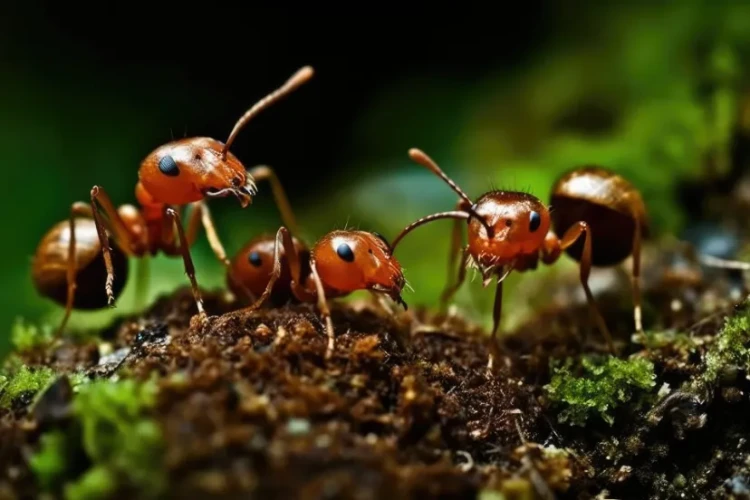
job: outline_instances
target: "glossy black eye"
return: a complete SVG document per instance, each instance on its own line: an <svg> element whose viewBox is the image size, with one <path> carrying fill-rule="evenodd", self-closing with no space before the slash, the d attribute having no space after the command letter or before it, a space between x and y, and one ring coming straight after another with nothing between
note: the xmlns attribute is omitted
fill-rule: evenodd
<svg viewBox="0 0 750 500"><path fill-rule="evenodd" d="M337 247L336 251L339 257L343 260L347 262L353 262L355 257L352 249L347 243L342 243Z"/></svg>
<svg viewBox="0 0 750 500"><path fill-rule="evenodd" d="M167 176L174 177L179 175L179 168L173 157L170 155L166 155L159 160L158 167L161 172L162 173Z"/></svg>
<svg viewBox="0 0 750 500"><path fill-rule="evenodd" d="M262 263L262 261L260 255L257 251L252 251L248 256L248 260L250 264L256 267L260 267Z"/></svg>
<svg viewBox="0 0 750 500"><path fill-rule="evenodd" d="M540 214L534 211L533 210L530 214L529 224L529 228L531 232L533 232L537 230L540 226L541 222L541 218Z"/></svg>

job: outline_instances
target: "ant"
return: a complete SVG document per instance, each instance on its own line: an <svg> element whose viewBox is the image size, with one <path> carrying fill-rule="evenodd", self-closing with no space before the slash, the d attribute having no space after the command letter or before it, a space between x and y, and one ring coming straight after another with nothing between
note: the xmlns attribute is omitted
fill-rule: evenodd
<svg viewBox="0 0 750 500"><path fill-rule="evenodd" d="M279 181L272 169L262 165L247 171L243 165L229 150L239 133L255 116L311 79L314 72L309 65L297 71L281 86L260 100L238 119L225 143L209 137L186 138L166 143L148 154L140 165L135 193L140 209L128 203L116 208L102 187L95 184L90 193L90 202L73 202L68 221L59 222L42 238L33 261L32 279L38 292L66 307L59 331L63 331L73 309L98 309L107 305L112 306L123 290L125 279L115 282L114 276L127 278L127 257L139 258L161 252L169 256L181 255L201 321L205 322L206 316L189 249L196 240L201 222L204 227L211 247L217 258L229 269L230 264L216 231L205 200L234 195L245 209L257 192L255 182L265 180L270 182L275 200L283 215L290 210ZM174 206L192 206L186 231L183 227L182 218ZM100 287L103 280L105 285L106 303ZM116 245L109 247L109 236L114 238Z"/></svg>
<svg viewBox="0 0 750 500"><path fill-rule="evenodd" d="M432 214L415 221L404 229L393 242L394 250L405 235L417 227L435 220L447 218L455 219L449 262L452 274L461 245L462 235L460 220L468 221L468 244L463 249L463 263L460 267L457 282L447 285L441 297L441 304L443 308L465 280L467 267L472 266L480 270L485 288L493 278L497 279L493 314L492 345L496 347L495 341L501 317L503 280L513 271L523 272L536 269L540 260L547 265L555 263L564 251L580 263L580 279L592 314L610 350L614 351L611 335L589 289L588 278L592 266L613 266L632 254L632 275L635 329L642 332L640 286L641 238L648 235L648 222L644 203L639 192L624 178L601 167L588 166L572 170L560 177L551 190L554 212L533 195L522 192L493 190L484 194L474 203L440 168L432 159L419 149L409 149L410 158L445 181L460 197L455 211ZM488 369L492 368L493 358L490 354Z"/></svg>
<svg viewBox="0 0 750 500"><path fill-rule="evenodd" d="M328 342L325 357L329 360L334 350L334 329L327 300L346 296L358 290L367 290L380 298L386 295L406 309L408 307L400 295L406 283L400 264L393 256L391 247L383 236L375 232L356 230L334 230L323 236L310 248L303 242L292 236L287 227L281 226L274 237L260 236L247 243L234 257L228 280L229 287L236 293L242 289L260 297L243 311L254 311L268 301L278 305L291 300L302 302L317 302L317 307L326 324Z"/></svg>

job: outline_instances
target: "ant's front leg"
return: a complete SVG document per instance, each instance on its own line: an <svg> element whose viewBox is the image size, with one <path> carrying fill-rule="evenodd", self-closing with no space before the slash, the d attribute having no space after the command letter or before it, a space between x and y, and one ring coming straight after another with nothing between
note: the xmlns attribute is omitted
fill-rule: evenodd
<svg viewBox="0 0 750 500"><path fill-rule="evenodd" d="M192 210L188 217L186 239L189 246L193 245L197 238L198 231L202 224L205 231L210 247L217 259L225 268L231 279L239 285L247 296L252 300L254 297L241 280L237 279L233 276L233 271L231 263L216 230L214 222L209 209L208 204L202 200L191 204Z"/></svg>
<svg viewBox="0 0 750 500"><path fill-rule="evenodd" d="M317 303L319 311L325 322L328 338L328 343L325 355L325 359L330 359L334 351L335 345L334 327L333 326L330 310L328 306L324 288L321 280L317 271L315 263L311 261L310 265L311 269L311 276L316 287Z"/></svg>
<svg viewBox="0 0 750 500"><path fill-rule="evenodd" d="M173 226L177 233L179 241L179 251L182 256L186 273L189 279L201 322L205 325L207 318L203 305L202 297L196 280L194 264L190 255L189 246L182 224L181 218L177 211L170 207L165 210L165 214L167 218L171 219Z"/></svg>
<svg viewBox="0 0 750 500"><path fill-rule="evenodd" d="M499 354L499 349L497 343L497 333L500 323L502 310L503 284L504 279L498 278L497 282L493 308L493 326L491 334L491 352L489 356L487 368L488 373L491 373L493 366L495 356Z"/></svg>
<svg viewBox="0 0 750 500"><path fill-rule="evenodd" d="M467 270L467 261L468 255L467 248L462 248L462 228L464 221L460 219L455 219L454 221L451 239L451 247L449 256L448 271L448 282L440 298L440 307L443 312L445 311L449 302L465 281ZM460 265L458 271L458 277L455 283L450 283L451 278L455 272L456 264L459 253L461 253ZM467 204L464 200L459 200L455 210L466 210Z"/></svg>
<svg viewBox="0 0 750 500"><path fill-rule="evenodd" d="M281 251L283 247L285 256L289 264L293 282L298 283L300 279L300 268L299 257L293 244L290 233L286 227L283 226L278 229L275 240L274 245L273 268L270 275L269 281L262 295L251 305L242 310L248 312L253 311L259 308L267 301L271 294L274 286L282 272Z"/></svg>

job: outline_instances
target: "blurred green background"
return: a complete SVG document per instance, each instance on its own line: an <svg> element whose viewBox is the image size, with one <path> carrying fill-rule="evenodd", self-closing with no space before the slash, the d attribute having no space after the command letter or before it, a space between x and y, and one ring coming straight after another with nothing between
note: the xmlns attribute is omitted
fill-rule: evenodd
<svg viewBox="0 0 750 500"><path fill-rule="evenodd" d="M452 208L456 196L441 182L407 159L408 147L424 148L473 198L493 187L528 190L547 202L554 177L571 167L594 162L621 172L643 191L656 234L677 234L686 226L686 207L677 194L678 181L728 175L733 136L746 87L750 40L750 4L687 1L613 4L533 2L497 16L481 11L452 14L441 21L384 13L347 22L331 16L248 8L217 10L215 23L206 22L183 3L163 13L134 6L110 12L80 11L56 4L29 4L7 19L2 35L0 120L2 124L4 243L0 248L2 321L8 330L18 316L37 322L57 322L62 309L37 295L30 280L30 264L37 242L50 226L66 217L71 202L86 199L93 184L102 185L117 204L133 202L139 162L153 149L174 137L206 135L224 140L237 117L254 101L278 85L304 63L317 68L315 80L264 114L241 133L233 150L248 167L261 163L272 165L288 190L308 243L334 228L355 227L379 231L391 240L405 225L425 214ZM434 305L445 283L451 221L424 226L404 241L397 254L415 291L404 296L407 303ZM280 222L265 183L255 203L243 212L234 200L219 200L211 204L224 244L231 253L255 234L275 231ZM148 301L187 283L180 259L152 259ZM555 266L523 276L513 276L506 288L506 326L529 304L519 283L574 267L566 256ZM103 326L117 314L133 312L135 263L131 263L131 279L115 310L73 314L70 330ZM492 294L476 280L463 287L455 300L473 319L488 324ZM206 288L224 287L224 273L202 237L192 251L200 284ZM8 346L8 336L0 338L0 352Z"/></svg>

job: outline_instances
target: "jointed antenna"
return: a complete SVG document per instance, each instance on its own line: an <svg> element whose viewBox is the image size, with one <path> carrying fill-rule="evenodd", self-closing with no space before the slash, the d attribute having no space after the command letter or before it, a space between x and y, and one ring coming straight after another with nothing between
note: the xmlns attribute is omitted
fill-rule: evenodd
<svg viewBox="0 0 750 500"><path fill-rule="evenodd" d="M305 66L299 70L280 87L260 100L254 105L237 121L224 146L222 152L222 159L225 160L227 153L240 131L248 122L262 111L286 96L311 79L314 73L312 66Z"/></svg>
<svg viewBox="0 0 750 500"><path fill-rule="evenodd" d="M407 234L418 227L425 224L436 220L449 218L466 220L471 216L467 211L449 211L429 215L421 218L411 224L401 231L401 232L393 241L391 245L391 253L395 252L395 249L398 244L403 238Z"/></svg>
<svg viewBox="0 0 750 500"><path fill-rule="evenodd" d="M434 160L433 160L424 152L416 148L409 149L409 155L412 160L428 169L434 173L447 183L463 200L467 202L469 206L473 205L473 201L469 198L467 194L463 192L459 186L443 172Z"/></svg>
<svg viewBox="0 0 750 500"><path fill-rule="evenodd" d="M430 170L444 181L465 201L467 206L466 211L469 215L477 218L485 228L490 238L494 237L494 231L485 219L473 210L474 203L462 189L450 178L442 171L435 161L431 159L428 155L421 150L416 148L409 149L409 155L412 160ZM446 218L444 217L436 217L439 218Z"/></svg>

